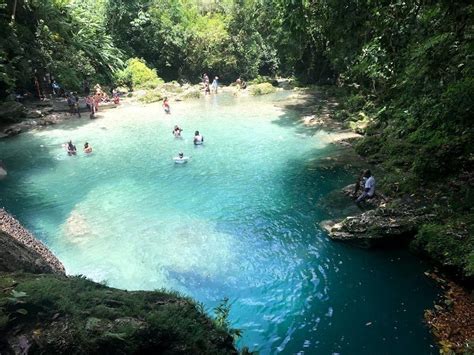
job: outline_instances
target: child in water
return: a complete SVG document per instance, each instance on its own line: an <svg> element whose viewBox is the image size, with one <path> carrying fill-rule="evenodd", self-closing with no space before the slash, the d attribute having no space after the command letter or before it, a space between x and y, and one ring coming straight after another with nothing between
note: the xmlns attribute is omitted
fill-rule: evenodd
<svg viewBox="0 0 474 355"><path fill-rule="evenodd" d="M183 130L177 125L175 125L173 131L174 132L172 132L176 139L177 138L181 138L181 133Z"/></svg>
<svg viewBox="0 0 474 355"><path fill-rule="evenodd" d="M168 100L168 99L166 96L163 101L163 104L162 105L164 110L166 114L170 114L170 106Z"/></svg>
<svg viewBox="0 0 474 355"><path fill-rule="evenodd" d="M84 150L83 148L84 153L88 154L92 153L92 148L87 141L84 145Z"/></svg>

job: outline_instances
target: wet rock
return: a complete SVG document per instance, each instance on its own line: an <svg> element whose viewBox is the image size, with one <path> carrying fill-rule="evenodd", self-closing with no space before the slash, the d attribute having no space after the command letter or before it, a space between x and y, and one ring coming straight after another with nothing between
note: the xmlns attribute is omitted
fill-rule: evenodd
<svg viewBox="0 0 474 355"><path fill-rule="evenodd" d="M331 239L343 241L359 241L365 246L372 246L376 241L405 237L413 237L416 233L420 224L428 222L434 218L434 215L428 213L423 209L400 208L398 209L381 207L376 209L365 212L357 216L347 217L340 221L324 221L320 223L321 227L327 231Z"/></svg>
<svg viewBox="0 0 474 355"><path fill-rule="evenodd" d="M18 102L14 101L8 101L0 104L0 120L7 122L18 122L22 120L26 115L26 110L25 106Z"/></svg>
<svg viewBox="0 0 474 355"><path fill-rule="evenodd" d="M17 135L22 132L22 128L18 126L13 126L4 130L3 133L8 137L12 137Z"/></svg>
<svg viewBox="0 0 474 355"><path fill-rule="evenodd" d="M28 112L27 110L26 117L29 118L39 118L45 115L39 110L29 110Z"/></svg>

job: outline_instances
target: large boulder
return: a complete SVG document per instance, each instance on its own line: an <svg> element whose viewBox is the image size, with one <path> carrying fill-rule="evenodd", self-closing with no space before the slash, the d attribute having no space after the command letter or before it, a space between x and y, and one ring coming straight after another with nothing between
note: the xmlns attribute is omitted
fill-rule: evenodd
<svg viewBox="0 0 474 355"><path fill-rule="evenodd" d="M26 110L25 106L18 102L14 101L9 101L0 103L0 121L9 122L18 122L22 120L26 115L27 110Z"/></svg>
<svg viewBox="0 0 474 355"><path fill-rule="evenodd" d="M55 273L56 271L51 264L36 251L28 247L6 233L0 231L0 271L9 272L20 271L35 273Z"/></svg>
<svg viewBox="0 0 474 355"><path fill-rule="evenodd" d="M37 273L49 273L64 274L65 270L63 265L57 258L43 243L38 240L13 217L3 209L0 209L0 271L8 272L21 270L26 272Z"/></svg>
<svg viewBox="0 0 474 355"><path fill-rule="evenodd" d="M177 97L177 101L191 99L196 99L201 97L202 95L202 90L200 85L195 85L187 88Z"/></svg>
<svg viewBox="0 0 474 355"><path fill-rule="evenodd" d="M385 208L381 207L376 209L365 212L360 215L356 216L347 217L341 221L324 221L320 223L321 227L327 231L330 238L334 240L345 241L354 241L363 246L371 246L380 242L397 239L399 241L405 238L410 238L414 236L422 223L428 222L435 217L423 209L399 208Z"/></svg>

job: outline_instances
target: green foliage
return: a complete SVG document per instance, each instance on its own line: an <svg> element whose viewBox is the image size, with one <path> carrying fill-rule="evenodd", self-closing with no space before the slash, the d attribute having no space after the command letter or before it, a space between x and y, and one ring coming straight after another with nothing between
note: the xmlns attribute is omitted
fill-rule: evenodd
<svg viewBox="0 0 474 355"><path fill-rule="evenodd" d="M218 329L208 317L189 299L176 294L163 291L147 292L131 292L109 288L80 277L68 277L52 275L14 274L0 274L0 280L10 280L1 283L0 296L0 342L6 341L4 337L13 332L27 331L41 324L41 332L37 332L34 341L38 341L44 353L72 352L89 353L225 353L234 351L231 336L223 329Z"/></svg>
<svg viewBox="0 0 474 355"><path fill-rule="evenodd" d="M423 226L419 231L413 243L414 247L427 251L431 257L440 263L447 266L454 267L468 276L474 276L474 233L472 221L468 222L461 220L452 220L446 224L428 224Z"/></svg>
<svg viewBox="0 0 474 355"><path fill-rule="evenodd" d="M40 80L47 74L51 75L67 90L80 88L82 80L87 77L91 77L95 82L111 81L113 71L122 65L122 53L113 43L112 37L108 34L104 20L105 1L86 0L81 2L57 1L21 1L17 2L15 21L10 21L10 16L3 15L0 19L0 30L7 35L0 37L0 96L4 96L17 87L34 92L32 81L34 74ZM14 11L10 1L5 9L8 14Z"/></svg>
<svg viewBox="0 0 474 355"><path fill-rule="evenodd" d="M164 83L164 81L158 77L155 69L150 69L146 64L144 60L137 58L132 58L127 61L126 67L122 70L116 72L116 81L118 85L127 86L131 89L137 89L142 88L151 89L155 88L159 85Z"/></svg>
<svg viewBox="0 0 474 355"><path fill-rule="evenodd" d="M229 320L229 316L231 307L229 303L229 298L224 298L218 306L214 308L215 317L214 319L214 323L218 329L220 329L232 335L236 339L242 337L242 331L239 329L232 328Z"/></svg>
<svg viewBox="0 0 474 355"><path fill-rule="evenodd" d="M272 93L276 91L276 89L272 84L268 83L262 83L260 84L251 85L247 88L251 94L255 96L264 95Z"/></svg>

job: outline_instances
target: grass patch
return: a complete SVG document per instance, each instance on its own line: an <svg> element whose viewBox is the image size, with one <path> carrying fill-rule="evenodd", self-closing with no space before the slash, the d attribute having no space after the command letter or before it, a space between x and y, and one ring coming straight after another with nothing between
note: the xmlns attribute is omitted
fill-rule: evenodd
<svg viewBox="0 0 474 355"><path fill-rule="evenodd" d="M161 291L149 292L141 291L131 292L115 289L90 281L83 277L70 277L50 275L16 274L1 274L2 286L0 293L0 326L2 330L0 337L0 352L6 351L5 344L21 330L22 334L28 334L35 330L35 345L44 353L142 353L146 352L165 353L206 353L219 354L236 353L230 333L216 326L213 320L204 314L201 307L188 298Z"/></svg>

